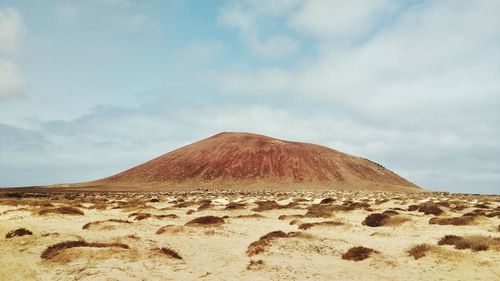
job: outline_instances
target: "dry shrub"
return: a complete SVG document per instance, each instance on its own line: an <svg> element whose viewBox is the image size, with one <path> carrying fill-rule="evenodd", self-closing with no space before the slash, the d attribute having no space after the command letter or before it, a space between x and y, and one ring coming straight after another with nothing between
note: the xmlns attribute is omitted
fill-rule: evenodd
<svg viewBox="0 0 500 281"><path fill-rule="evenodd" d="M408 255L414 257L415 260L420 258L424 257L429 250L431 250L431 245L425 243L421 244L415 245L411 247L406 251Z"/></svg>
<svg viewBox="0 0 500 281"><path fill-rule="evenodd" d="M109 222L118 223L126 223L130 224L131 222L127 220L115 219L108 219L110 220L98 221L90 222L82 226L82 229L88 229L95 225L98 225Z"/></svg>
<svg viewBox="0 0 500 281"><path fill-rule="evenodd" d="M184 231L184 227L183 226L171 225L167 225L162 227L156 231L156 235L157 233L158 235L166 232L171 233L179 233Z"/></svg>
<svg viewBox="0 0 500 281"><path fill-rule="evenodd" d="M182 257L174 250L170 248L166 247L162 247L158 250L162 253L168 256L169 257L176 259L178 259L182 260Z"/></svg>
<svg viewBox="0 0 500 281"><path fill-rule="evenodd" d="M321 200L319 204L330 204L334 202L336 200L330 197L327 198L325 198Z"/></svg>
<svg viewBox="0 0 500 281"><path fill-rule="evenodd" d="M203 216L190 221L185 224L187 226L211 226L209 227L215 226L219 226L223 224L224 224L224 219L216 216Z"/></svg>
<svg viewBox="0 0 500 281"><path fill-rule="evenodd" d="M74 215L84 215L84 212L77 208L71 207L59 207L57 208L43 208L38 211L39 216L40 215L51 214L51 213L55 214Z"/></svg>
<svg viewBox="0 0 500 281"><path fill-rule="evenodd" d="M263 268L264 264L265 263L261 260L250 260L250 261L247 267L247 270L259 270Z"/></svg>
<svg viewBox="0 0 500 281"><path fill-rule="evenodd" d="M230 210L245 209L246 204L242 203L238 203L232 202L228 204L227 204L225 208L225 210Z"/></svg>
<svg viewBox="0 0 500 281"><path fill-rule="evenodd" d="M134 220L142 220L153 217L153 215L149 213L133 213L128 216L129 218L131 217L135 217Z"/></svg>
<svg viewBox="0 0 500 281"><path fill-rule="evenodd" d="M368 215L362 223L364 225L366 225L372 227L377 227L382 226L388 222L390 217L387 215L380 213L375 213Z"/></svg>
<svg viewBox="0 0 500 281"><path fill-rule="evenodd" d="M199 211L208 209L212 207L212 204L210 203L204 203L200 205L197 210Z"/></svg>
<svg viewBox="0 0 500 281"><path fill-rule="evenodd" d="M342 259L347 260L356 261L360 261L369 258L372 254L377 253L378 253L378 251L368 248L361 246L356 246L358 247L353 247L343 254L342 255Z"/></svg>
<svg viewBox="0 0 500 281"><path fill-rule="evenodd" d="M419 209L419 205L409 205L407 210L410 211L417 211Z"/></svg>
<svg viewBox="0 0 500 281"><path fill-rule="evenodd" d="M423 203L425 204L421 204L418 210L418 212L422 212L426 215L430 214L435 215L437 216L442 214L444 211L437 205L433 203Z"/></svg>
<svg viewBox="0 0 500 281"><path fill-rule="evenodd" d="M16 236L21 236L30 235L34 234L31 231L24 228L18 228L20 229L13 230L7 233L5 237L6 238L12 238Z"/></svg>
<svg viewBox="0 0 500 281"><path fill-rule="evenodd" d="M271 241L278 238L287 238L288 234L282 231L273 231L263 236L258 240L251 243L248 247L246 253L249 257L250 256L256 255L262 252L269 246Z"/></svg>
<svg viewBox="0 0 500 281"><path fill-rule="evenodd" d="M47 260L53 258L58 255L61 251L72 248L79 247L92 247L99 248L112 247L116 247L124 249L129 249L128 245L121 243L113 243L87 242L83 240L78 240L74 241L67 241L58 243L50 246L43 251L40 257Z"/></svg>
<svg viewBox="0 0 500 281"><path fill-rule="evenodd" d="M324 221L324 222L306 223L300 224L298 228L302 230L306 230L315 226L339 226L344 224L342 222L330 221Z"/></svg>
<svg viewBox="0 0 500 281"><path fill-rule="evenodd" d="M154 217L158 219L168 218L171 219L175 219L179 218L179 216L175 214L168 214L164 215L155 215Z"/></svg>
<svg viewBox="0 0 500 281"><path fill-rule="evenodd" d="M390 216L394 216L399 214L400 213L394 210L387 210L383 212L382 213L382 214Z"/></svg>
<svg viewBox="0 0 500 281"><path fill-rule="evenodd" d="M277 202L273 201L257 201L259 202L254 202L258 205L257 207L252 209L254 211L260 212L270 210L276 209L280 209L284 207L284 206L278 204Z"/></svg>
<svg viewBox="0 0 500 281"><path fill-rule="evenodd" d="M473 251L484 251L489 249L493 249L497 251L500 250L500 238L494 238L486 236L480 235L473 235L462 237L454 235L446 235L438 241L438 245L454 245L456 250L457 249L461 250L466 249L470 249Z"/></svg>
<svg viewBox="0 0 500 281"><path fill-rule="evenodd" d="M196 202L182 202L172 206L174 208L183 208L190 207L197 204Z"/></svg>
<svg viewBox="0 0 500 281"><path fill-rule="evenodd" d="M465 217L458 217L444 218L440 218L434 217L429 220L429 224L448 225L455 225L457 226L470 225L474 223L475 219L474 217L467 216Z"/></svg>
<svg viewBox="0 0 500 281"><path fill-rule="evenodd" d="M189 215L190 215L194 213L195 211L191 209L189 210L184 214Z"/></svg>
<svg viewBox="0 0 500 281"><path fill-rule="evenodd" d="M486 215L488 218L492 218L495 217L500 218L500 212L498 211L493 211L495 212L491 212Z"/></svg>
<svg viewBox="0 0 500 281"><path fill-rule="evenodd" d="M327 218L332 216L333 208L333 206L329 205L313 205L307 208L308 210L306 214L304 215L305 217L322 218Z"/></svg>
<svg viewBox="0 0 500 281"><path fill-rule="evenodd" d="M296 219L299 219L305 217L302 215L280 215L278 218L278 220Z"/></svg>
<svg viewBox="0 0 500 281"><path fill-rule="evenodd" d="M265 218L265 216L258 214L250 214L248 215L240 215L233 217L236 218Z"/></svg>

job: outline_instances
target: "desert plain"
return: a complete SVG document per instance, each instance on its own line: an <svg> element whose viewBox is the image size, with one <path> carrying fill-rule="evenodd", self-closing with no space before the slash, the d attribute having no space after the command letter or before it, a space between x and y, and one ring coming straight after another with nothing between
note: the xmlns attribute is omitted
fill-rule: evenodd
<svg viewBox="0 0 500 281"><path fill-rule="evenodd" d="M292 192L199 190L159 192L60 192L44 189L33 191L1 191L0 196L0 280L500 280L500 196L472 195L427 192L405 193L351 191L296 191Z"/></svg>

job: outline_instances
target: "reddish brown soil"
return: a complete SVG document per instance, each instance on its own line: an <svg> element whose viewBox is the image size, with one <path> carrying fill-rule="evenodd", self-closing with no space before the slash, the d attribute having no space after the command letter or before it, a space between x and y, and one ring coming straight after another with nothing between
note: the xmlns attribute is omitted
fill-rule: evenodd
<svg viewBox="0 0 500 281"><path fill-rule="evenodd" d="M247 133L222 133L180 148L140 165L113 176L97 181L78 186L105 186L139 186L145 188L150 185L156 189L181 189L202 187L242 189L279 189L283 190L300 189L349 189L407 191L420 191L418 187L389 170L371 161L318 145L280 140L265 136Z"/></svg>

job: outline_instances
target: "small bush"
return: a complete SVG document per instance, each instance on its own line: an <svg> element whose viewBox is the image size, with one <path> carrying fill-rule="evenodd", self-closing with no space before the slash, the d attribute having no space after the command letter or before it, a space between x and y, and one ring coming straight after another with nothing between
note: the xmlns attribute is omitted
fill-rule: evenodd
<svg viewBox="0 0 500 281"><path fill-rule="evenodd" d="M67 241L58 243L50 246L43 251L40 258L47 259L51 259L57 255L62 251L68 249L78 247L94 247L98 248L111 247L117 247L125 249L129 249L128 245L120 243L104 243L94 242L90 243L83 240L78 240L74 241Z"/></svg>
<svg viewBox="0 0 500 281"><path fill-rule="evenodd" d="M463 238L459 236L453 235L445 235L445 236L441 238L438 242L438 245L456 245L458 242L463 240Z"/></svg>
<svg viewBox="0 0 500 281"><path fill-rule="evenodd" d="M41 215L49 214L53 213L56 214L75 215L84 215L83 211L82 211L79 209L72 207L61 207L57 208L43 208L38 211L38 214Z"/></svg>
<svg viewBox="0 0 500 281"><path fill-rule="evenodd" d="M250 260L248 267L247 265L247 270L257 270L261 269L264 265L264 262L261 260Z"/></svg>
<svg viewBox="0 0 500 281"><path fill-rule="evenodd" d="M429 220L429 224L448 225L457 225L455 226L469 225L473 223L475 219L474 218L474 217L467 216L465 217L458 217L444 218L440 218L434 217Z"/></svg>
<svg viewBox="0 0 500 281"><path fill-rule="evenodd" d="M353 247L349 249L346 253L342 254L342 259L354 261L360 261L369 258L372 254L377 253L379 252L373 249L360 246L356 246L358 247Z"/></svg>
<svg viewBox="0 0 500 281"><path fill-rule="evenodd" d="M224 219L219 217L213 216L203 216L205 217L200 217L190 221L184 225L188 226L218 226L224 224Z"/></svg>
<svg viewBox="0 0 500 281"><path fill-rule="evenodd" d="M334 202L335 200L335 199L328 197L329 198L325 198L320 201L320 204L330 204Z"/></svg>
<svg viewBox="0 0 500 281"><path fill-rule="evenodd" d="M5 237L6 239L11 238L17 236L21 236L30 235L34 234L31 231L24 228L21 228L14 230L7 233Z"/></svg>
<svg viewBox="0 0 500 281"><path fill-rule="evenodd" d="M377 227L382 226L387 223L390 217L387 215L379 213L375 213L368 215L362 223L364 225L366 225L372 227Z"/></svg>
<svg viewBox="0 0 500 281"><path fill-rule="evenodd" d="M275 239L278 238L285 238L289 237L288 234L282 231L274 231L269 233L259 238L261 239L251 243L248 247L246 253L249 257L250 256L256 255L264 251L267 246L269 246L270 242Z"/></svg>
<svg viewBox="0 0 500 281"><path fill-rule="evenodd" d="M88 229L94 225L97 225L102 224L108 222L119 223L123 223L130 224L131 222L127 220L115 219L108 219L110 220L98 221L90 222L82 226L82 229Z"/></svg>
<svg viewBox="0 0 500 281"><path fill-rule="evenodd" d="M302 230L306 230L315 226L339 226L344 224L342 222L330 221L324 221L324 222L306 223L300 224L298 228Z"/></svg>
<svg viewBox="0 0 500 281"><path fill-rule="evenodd" d="M407 250L407 254L410 256L414 257L415 260L421 258L425 256L427 252L431 249L431 246L428 244L423 243L425 244L420 244L412 246L411 248Z"/></svg>
<svg viewBox="0 0 500 281"><path fill-rule="evenodd" d="M438 205L431 203L427 203L423 204L419 207L418 212L422 212L426 215L430 214L438 216L442 214L444 212Z"/></svg>
<svg viewBox="0 0 500 281"><path fill-rule="evenodd" d="M174 250L170 248L164 247L163 247L159 249L161 253L162 253L172 258L178 259L182 260L182 257Z"/></svg>

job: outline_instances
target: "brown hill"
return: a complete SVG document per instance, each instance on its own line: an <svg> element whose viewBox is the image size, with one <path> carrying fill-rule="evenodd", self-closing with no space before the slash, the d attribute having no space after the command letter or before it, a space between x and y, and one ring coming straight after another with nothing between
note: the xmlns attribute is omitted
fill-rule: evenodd
<svg viewBox="0 0 500 281"><path fill-rule="evenodd" d="M208 138L180 148L140 165L105 179L77 185L82 186L106 187L116 189L135 189L140 188L157 190L207 188L236 189L273 189L277 190L322 189L408 191L421 191L417 186L378 164L363 158L350 155L319 145L287 141L250 133L221 133Z"/></svg>

